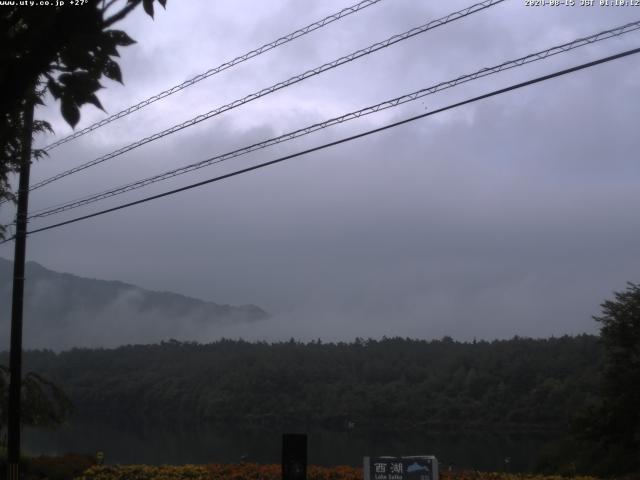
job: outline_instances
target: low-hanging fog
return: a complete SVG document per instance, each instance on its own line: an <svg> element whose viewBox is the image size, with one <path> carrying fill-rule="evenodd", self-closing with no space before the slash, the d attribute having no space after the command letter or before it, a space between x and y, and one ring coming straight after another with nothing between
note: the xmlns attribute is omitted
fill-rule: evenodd
<svg viewBox="0 0 640 480"><path fill-rule="evenodd" d="M221 304L256 304L272 316L258 322L239 322L182 335L184 339L207 341L217 338L332 340L387 336L475 338L540 337L597 331L598 304L640 277L640 226L636 207L640 202L637 121L639 112L640 58L633 56L446 112L401 127L160 200L29 236L27 257L52 270L93 278L122 281L150 290L169 291ZM523 1L511 0L308 80L34 192L30 209L36 210L183 165L421 88L634 20L637 9L592 7L526 8ZM472 3L396 1L386 1L217 76L58 149L33 166L33 183L269 85ZM268 8L252 2L201 2L171 2L151 20L140 12L121 24L139 43L122 51L123 86L107 81L99 96L110 114L345 6L351 2L275 2ZM638 46L640 33L633 33L468 84L393 109L81 209L31 223L36 228L302 150L521 81ZM179 327L157 323L144 329L109 327L111 318L103 318L110 335L107 345L158 341L157 331L180 339ZM52 121L58 138L70 133L52 99L35 116ZM91 107L84 107L79 129L105 116ZM80 346L101 344L90 331L73 339ZM12 243L0 246L0 258L13 259ZM10 222L14 209L2 205L0 220ZM2 304L5 319L10 305ZM38 140L45 145L55 137Z"/></svg>

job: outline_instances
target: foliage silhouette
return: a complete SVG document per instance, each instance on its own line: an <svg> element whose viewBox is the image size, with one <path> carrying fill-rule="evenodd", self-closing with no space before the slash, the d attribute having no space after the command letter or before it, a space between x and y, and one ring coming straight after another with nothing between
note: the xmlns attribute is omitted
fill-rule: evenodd
<svg viewBox="0 0 640 480"><path fill-rule="evenodd" d="M601 324L601 341L604 348L604 364L598 401L587 405L577 417L574 424L574 431L578 440L583 441L584 461L592 463L595 473L607 473L620 474L640 471L640 285L629 282L626 291L614 293L614 299L605 301L602 305L602 314L593 318Z"/></svg>
<svg viewBox="0 0 640 480"><path fill-rule="evenodd" d="M22 381L22 398L21 421L23 425L37 427L56 427L64 423L69 415L73 410L72 403L63 391L56 385L35 372L30 372L25 375ZM8 414L7 409L8 405L9 369L4 366L0 365L0 437L4 437L4 431L7 426Z"/></svg>
<svg viewBox="0 0 640 480"><path fill-rule="evenodd" d="M0 199L16 200L9 183L9 174L18 171L22 148L21 143L22 132L30 126L24 125L24 109L32 102L43 105L42 97L47 91L59 102L62 116L72 127L80 120L80 108L87 103L103 109L96 93L102 87L99 81L102 76L122 83L122 73L115 59L119 56L118 49L135 43L123 30L110 29L112 25L121 20L142 3L145 12L153 17L155 0L128 0L122 3L116 0L103 2L92 0L83 5L39 8L24 6L0 8L0 29L4 34L0 49ZM45 121L36 121L33 126L33 133L51 130L51 126ZM45 153L41 150L32 152L36 159ZM164 7L167 0L156 0ZM6 232L1 228L0 237Z"/></svg>

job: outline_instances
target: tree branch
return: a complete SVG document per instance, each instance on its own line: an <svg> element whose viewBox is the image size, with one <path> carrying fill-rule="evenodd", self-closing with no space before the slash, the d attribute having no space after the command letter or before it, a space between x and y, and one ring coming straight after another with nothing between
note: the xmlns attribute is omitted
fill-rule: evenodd
<svg viewBox="0 0 640 480"><path fill-rule="evenodd" d="M107 10L119 0L111 0L105 4L104 5L104 0L103 1L103 5L102 10L103 14L106 13Z"/></svg>
<svg viewBox="0 0 640 480"><path fill-rule="evenodd" d="M108 27L120 20L124 18L129 13L140 3L140 0L135 0L127 5L127 6L123 8L117 13L113 15L104 21L104 28Z"/></svg>

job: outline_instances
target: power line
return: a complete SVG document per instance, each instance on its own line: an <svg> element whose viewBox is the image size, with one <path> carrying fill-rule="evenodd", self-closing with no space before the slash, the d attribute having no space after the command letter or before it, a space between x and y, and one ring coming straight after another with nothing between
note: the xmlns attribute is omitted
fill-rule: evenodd
<svg viewBox="0 0 640 480"><path fill-rule="evenodd" d="M29 231L28 235L56 228L83 220L95 217L185 191L272 165L294 158L344 143L405 124L452 109L534 84L621 58L635 54L640 53L640 48L636 48L613 55L539 77L503 88L416 116L392 123L332 142L292 154L281 157L274 160L189 185L97 212ZM5 243L13 239L11 238L0 243Z"/></svg>
<svg viewBox="0 0 640 480"><path fill-rule="evenodd" d="M259 47L222 64L168 89L93 124L46 146L44 150L49 151L61 145L128 115L205 79L278 47L325 26L377 3L383 0L365 0L345 8L340 11Z"/></svg>
<svg viewBox="0 0 640 480"><path fill-rule="evenodd" d="M147 137L81 165L34 184L29 190L35 190L60 179L116 157L141 146L196 124L232 109L319 74L349 62L420 34L503 2L505 0L486 0L466 8L452 13L446 16L400 34L395 35L384 40L325 64L295 76L208 112L197 116L189 120Z"/></svg>
<svg viewBox="0 0 640 480"><path fill-rule="evenodd" d="M41 218L63 212L134 190L183 174L209 166L312 133L319 130L416 100L423 97L454 86L506 70L524 65L600 41L625 34L640 29L640 20L578 39L490 67L486 67L475 72L460 76L452 80L447 81L367 107L260 142L226 153L222 154L182 167L124 185L99 193L36 211L28 219Z"/></svg>

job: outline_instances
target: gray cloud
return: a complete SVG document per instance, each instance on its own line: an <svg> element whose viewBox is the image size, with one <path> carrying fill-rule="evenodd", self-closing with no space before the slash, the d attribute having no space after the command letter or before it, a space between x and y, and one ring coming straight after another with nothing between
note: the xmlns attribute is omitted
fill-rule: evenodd
<svg viewBox="0 0 640 480"><path fill-rule="evenodd" d="M448 334L464 339L594 332L599 303L637 278L640 270L639 224L631 207L640 201L637 123L638 59L629 58L442 114L385 133L153 203L34 236L29 240L29 257L53 269L101 278L118 279L153 289L168 290L222 303L256 303L275 315L258 327L224 328L209 335L255 338L321 337L334 339L398 334L430 338ZM275 94L34 193L32 205L37 208L191 162L375 102L629 21L631 8L567 7L526 8L523 2L513 0ZM461 1L431 3L403 0L379 5L214 78L57 150L33 169L37 180L314 66L469 4ZM100 95L111 112L346 5L342 2L288 2L264 6L255 2L171 4L151 22L139 13L124 25L140 43L122 55L126 87L111 85ZM158 192L321 143L510 84L638 45L638 32L447 91L414 103L144 190ZM86 108L82 122L87 124L101 115ZM58 118L57 108L51 106L42 115ZM55 127L62 136L69 130L57 119ZM11 257L10 248L2 246L0 255ZM139 192L113 201L138 198Z"/></svg>

